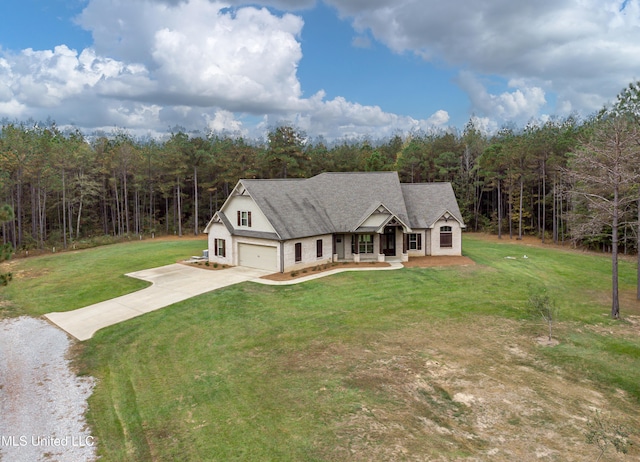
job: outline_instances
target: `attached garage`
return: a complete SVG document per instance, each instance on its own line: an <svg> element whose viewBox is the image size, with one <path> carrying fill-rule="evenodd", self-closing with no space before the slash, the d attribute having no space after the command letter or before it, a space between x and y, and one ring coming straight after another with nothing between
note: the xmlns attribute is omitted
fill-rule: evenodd
<svg viewBox="0 0 640 462"><path fill-rule="evenodd" d="M238 243L238 262L239 266L243 266L267 270L275 272L279 271L277 263L277 248L272 246L267 246L243 243Z"/></svg>

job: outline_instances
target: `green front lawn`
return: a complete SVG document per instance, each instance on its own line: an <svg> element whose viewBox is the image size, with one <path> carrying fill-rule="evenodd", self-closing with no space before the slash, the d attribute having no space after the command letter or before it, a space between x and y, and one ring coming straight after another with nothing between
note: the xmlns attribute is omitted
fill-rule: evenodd
<svg viewBox="0 0 640 462"><path fill-rule="evenodd" d="M192 255L200 255L207 246L206 236L200 239L168 240L163 239L139 241L123 244L110 245L88 249L14 260L4 263L2 272L9 271L13 272L13 281L0 291L0 297L14 305L9 311L13 314L26 314L37 316L51 312L72 310L132 292L148 286L147 282L125 276L126 273L169 264L188 258Z"/></svg>
<svg viewBox="0 0 640 462"><path fill-rule="evenodd" d="M80 371L98 379L87 414L103 460L277 461L364 460L525 460L541 448L550 450L550 460L595 460L596 451L583 441L591 406L603 409L624 424L640 427L640 338L630 323L609 320L610 269L608 257L487 240L483 236L464 235L464 253L476 262L475 266L344 273L296 285L275 287L246 283L215 291L100 331L84 345L77 362ZM527 319L524 308L531 288L544 286L560 307L560 321L556 327L558 346L548 347L535 343L547 330L540 321ZM144 264L136 245L106 247L102 257L110 272L130 272ZM635 264L621 261L621 288L627 296L622 305L622 317L640 316L640 306L634 300ZM64 289L64 276L49 286L62 307L85 305L85 297ZM164 263L200 250L163 246ZM88 265L80 284L95 287L96 265ZM78 264L70 254L56 260L65 275ZM121 292L119 276L105 281L104 293ZM17 280L11 290L20 291L25 281ZM49 281L50 273L37 277L41 284ZM639 457L636 443L630 456ZM30 304L23 310L38 314Z"/></svg>

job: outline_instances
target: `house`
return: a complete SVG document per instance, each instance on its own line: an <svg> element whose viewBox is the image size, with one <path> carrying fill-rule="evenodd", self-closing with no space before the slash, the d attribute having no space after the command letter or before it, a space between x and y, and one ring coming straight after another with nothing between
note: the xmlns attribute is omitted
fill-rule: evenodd
<svg viewBox="0 0 640 462"><path fill-rule="evenodd" d="M401 184L397 172L364 172L360 173L323 173L308 179L284 179L272 180L244 179L239 181L229 197L207 225L204 233L208 233L209 261L224 264L254 267L276 272L284 272L336 261L406 261L412 256L461 255L461 231L465 226L452 188L450 183Z"/></svg>

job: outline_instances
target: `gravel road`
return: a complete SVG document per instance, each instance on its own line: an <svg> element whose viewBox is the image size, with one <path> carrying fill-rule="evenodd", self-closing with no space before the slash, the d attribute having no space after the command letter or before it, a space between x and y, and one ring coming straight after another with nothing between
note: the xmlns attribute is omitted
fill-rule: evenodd
<svg viewBox="0 0 640 462"><path fill-rule="evenodd" d="M66 334L42 320L26 317L0 320L0 459L5 462L59 461L79 462L96 460L95 439L91 436L84 417L87 407L87 400L93 390L93 379L85 377L78 377L70 370L69 362L65 357L71 344Z"/></svg>

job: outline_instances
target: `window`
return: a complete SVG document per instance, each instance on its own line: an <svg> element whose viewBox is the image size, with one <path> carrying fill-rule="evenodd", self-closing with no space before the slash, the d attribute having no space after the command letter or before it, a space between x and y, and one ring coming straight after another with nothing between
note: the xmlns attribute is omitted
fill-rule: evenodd
<svg viewBox="0 0 640 462"><path fill-rule="evenodd" d="M359 253L373 253L373 235L371 234L362 234L364 235L359 235Z"/></svg>
<svg viewBox="0 0 640 462"><path fill-rule="evenodd" d="M409 250L422 250L422 235L418 233L412 233L408 235L408 240Z"/></svg>
<svg viewBox="0 0 640 462"><path fill-rule="evenodd" d="M226 243L224 239L214 239L214 255L216 256L225 257L226 255Z"/></svg>
<svg viewBox="0 0 640 462"><path fill-rule="evenodd" d="M451 248L453 247L452 238L452 227L450 226L441 226L440 229L440 247L443 248Z"/></svg>
<svg viewBox="0 0 640 462"><path fill-rule="evenodd" d="M323 254L323 243L322 239L318 239L316 242L316 250L317 258L322 258Z"/></svg>
<svg viewBox="0 0 640 462"><path fill-rule="evenodd" d="M238 211L237 214L237 226L251 227L252 226L251 221L251 211Z"/></svg>
<svg viewBox="0 0 640 462"><path fill-rule="evenodd" d="M299 262L302 261L302 244L300 243L296 243L295 246L295 262Z"/></svg>

